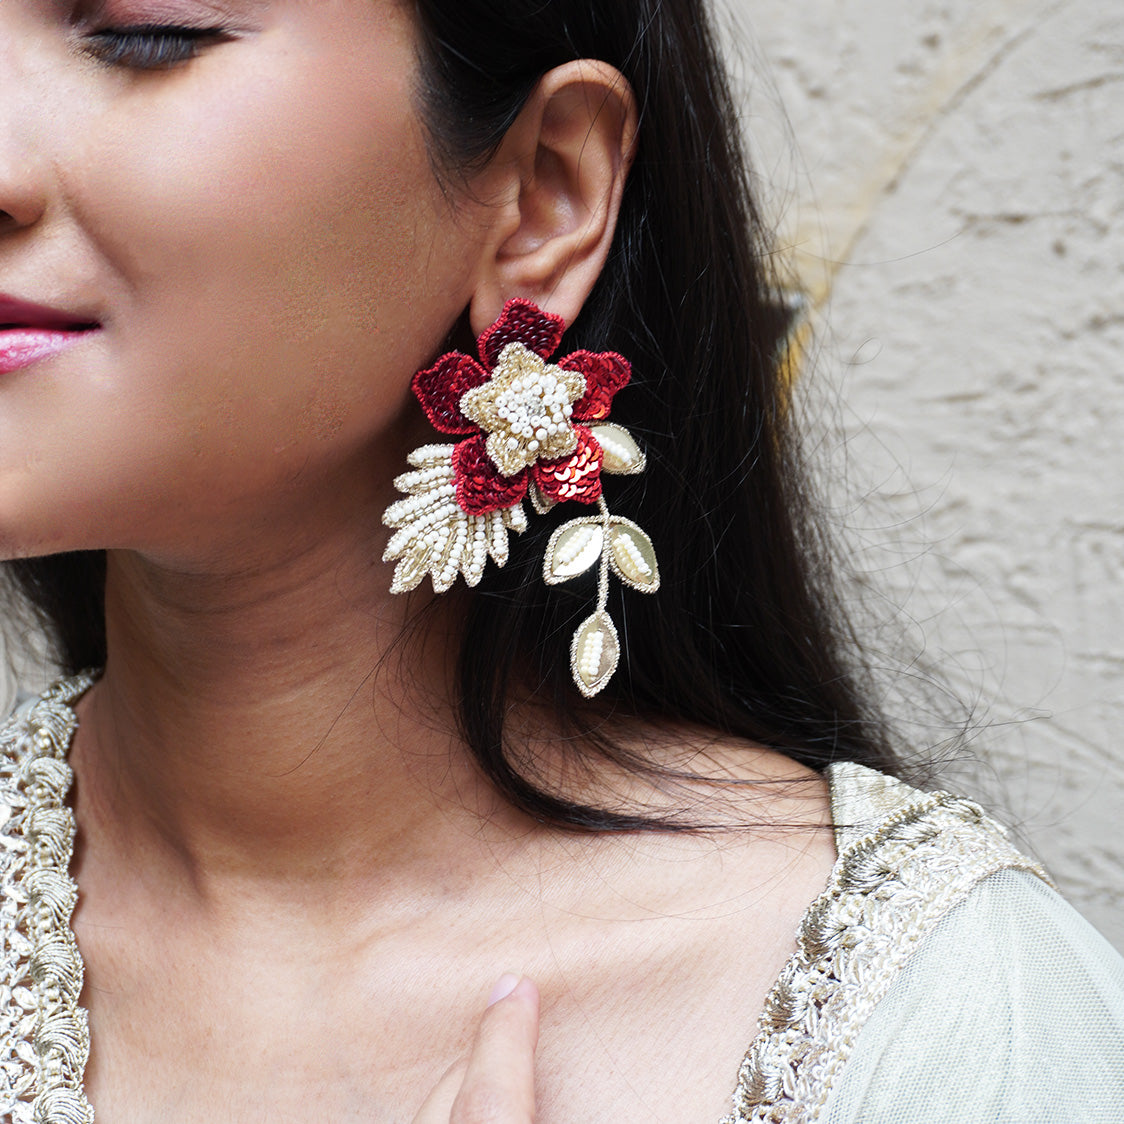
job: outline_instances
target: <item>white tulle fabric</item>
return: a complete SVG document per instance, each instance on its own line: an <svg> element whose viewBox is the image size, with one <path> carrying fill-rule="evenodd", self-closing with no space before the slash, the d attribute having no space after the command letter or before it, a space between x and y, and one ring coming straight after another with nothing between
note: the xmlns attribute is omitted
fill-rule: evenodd
<svg viewBox="0 0 1124 1124"><path fill-rule="evenodd" d="M1029 872L1006 870L989 876L937 923L866 1022L824 1111L825 1124L1059 1124L1124 1124L1124 962L1106 941L1051 888Z"/></svg>

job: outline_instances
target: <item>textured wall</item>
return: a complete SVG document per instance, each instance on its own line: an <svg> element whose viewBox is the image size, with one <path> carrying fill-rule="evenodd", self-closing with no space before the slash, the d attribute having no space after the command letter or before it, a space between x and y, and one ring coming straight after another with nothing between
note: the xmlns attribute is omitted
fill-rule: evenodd
<svg viewBox="0 0 1124 1124"><path fill-rule="evenodd" d="M828 441L846 440L849 486L875 489L874 501L847 516L858 562L900 607L909 638L939 664L987 727L971 746L987 766L956 778L999 800L1077 907L1124 950L1124 449L1124 5L1115 0L847 0L725 0L752 47L736 47L748 129L770 211L816 311L815 378L834 384L844 402L827 421Z"/></svg>

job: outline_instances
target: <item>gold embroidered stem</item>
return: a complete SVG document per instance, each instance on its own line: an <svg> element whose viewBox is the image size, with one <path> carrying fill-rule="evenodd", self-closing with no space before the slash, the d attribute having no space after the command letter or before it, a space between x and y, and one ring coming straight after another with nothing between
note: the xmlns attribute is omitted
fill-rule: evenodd
<svg viewBox="0 0 1124 1124"><path fill-rule="evenodd" d="M610 514L603 496L598 501L601 520L603 539L603 544L599 566L597 608L599 612L606 610L609 586L610 542Z"/></svg>

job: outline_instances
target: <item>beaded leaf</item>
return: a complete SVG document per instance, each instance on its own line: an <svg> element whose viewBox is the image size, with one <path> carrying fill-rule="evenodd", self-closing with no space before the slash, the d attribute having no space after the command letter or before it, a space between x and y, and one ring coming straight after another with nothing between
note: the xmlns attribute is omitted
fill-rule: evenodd
<svg viewBox="0 0 1124 1124"><path fill-rule="evenodd" d="M520 503L476 515L468 514L456 501L456 486L452 458L455 446L424 446L410 453L407 461L417 470L397 477L394 485L408 494L388 508L382 519L387 526L396 529L383 554L383 561L398 561L391 586L392 594L412 590L429 574L435 592L445 592L461 573L470 586L477 585L489 556L501 567L508 559L508 530L520 533L527 528L526 515Z"/></svg>
<svg viewBox="0 0 1124 1124"><path fill-rule="evenodd" d="M604 549L604 532L601 517L585 517L569 521L558 528L552 535L544 556L543 577L546 584L556 585L569 580L587 571L600 560Z"/></svg>
<svg viewBox="0 0 1124 1124"><path fill-rule="evenodd" d="M660 580L657 561L650 538L640 527L628 520L618 517L612 517L609 528L610 565L614 573L626 584L639 591L651 593L658 591Z"/></svg>
<svg viewBox="0 0 1124 1124"><path fill-rule="evenodd" d="M580 692L587 697L593 697L604 687L619 665L620 651L619 639L613 621L604 609L598 609L584 621L574 635L571 648L571 665L575 682Z"/></svg>
<svg viewBox="0 0 1124 1124"><path fill-rule="evenodd" d="M590 432L603 451L602 471L612 474L633 475L643 472L646 466L646 457L628 430L621 426L613 423L600 423L590 427Z"/></svg>

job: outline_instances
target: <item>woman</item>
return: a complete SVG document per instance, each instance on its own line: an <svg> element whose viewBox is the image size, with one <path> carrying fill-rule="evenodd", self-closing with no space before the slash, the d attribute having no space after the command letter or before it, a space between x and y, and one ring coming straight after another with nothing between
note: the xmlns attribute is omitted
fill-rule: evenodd
<svg viewBox="0 0 1124 1124"><path fill-rule="evenodd" d="M1119 969L1111 963L1047 1012L1088 1026L1053 1052L1041 1018L1012 1035L980 994L1006 995L999 967L1032 968L1041 932L1059 939L1055 962L1087 974L1105 953L974 807L891 782L901 766L869 704L806 498L775 358L780 329L726 91L695 2L519 4L380 0L117 0L72 5L12 0L0 7L1 536L19 584L46 617L68 671L97 667L20 710L5 730L4 1108L17 1120L259 1120L699 1120L736 1119L874 1119L889 1104L913 1119L1039 1118L1019 1067L1059 1062L1047 1099L1079 1089L1092 1120L1113 1118L1121 1052L1094 1042L1122 1025ZM989 934L1022 911L1023 929L996 954ZM510 420L550 403L550 434ZM967 963L946 1012L933 997ZM1007 1050L1011 1066L968 1065ZM921 1084L898 1085L903 1057Z"/></svg>

